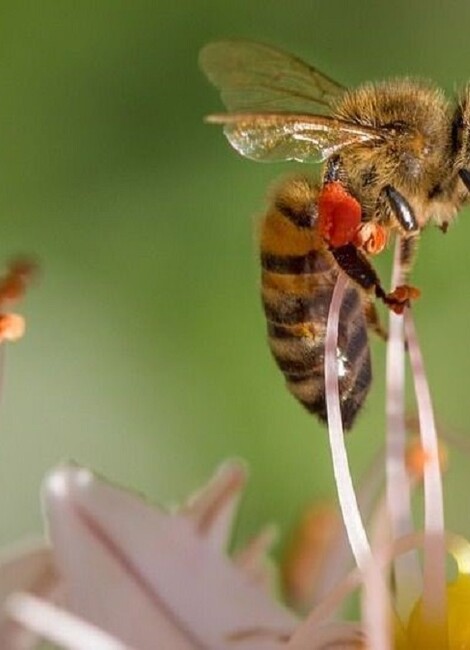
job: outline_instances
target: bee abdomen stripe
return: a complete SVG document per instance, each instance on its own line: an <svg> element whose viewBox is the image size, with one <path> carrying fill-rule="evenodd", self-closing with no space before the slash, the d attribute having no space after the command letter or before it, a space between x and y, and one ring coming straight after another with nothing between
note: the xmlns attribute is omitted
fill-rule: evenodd
<svg viewBox="0 0 470 650"><path fill-rule="evenodd" d="M312 296L297 296L282 294L271 294L263 290L263 301L266 318L274 323L292 325L307 321L315 321L319 319L324 320L327 316L331 293L331 290L327 290L328 296L324 299L319 299L318 292Z"/></svg>
<svg viewBox="0 0 470 650"><path fill-rule="evenodd" d="M296 352L292 351L290 355L279 355L273 347L271 341L271 350L275 359L276 363L287 379L292 377L294 381L298 381L298 377L304 377L318 374L321 378L323 375L324 357L323 350L319 347L306 351L300 343Z"/></svg>
<svg viewBox="0 0 470 650"><path fill-rule="evenodd" d="M281 198L277 198L275 202L275 208L287 219L300 228L311 228L315 222L317 215L317 211L315 203L313 201L310 205L306 205L299 209L294 209L290 204L285 202Z"/></svg>
<svg viewBox="0 0 470 650"><path fill-rule="evenodd" d="M368 345L368 337L366 329L364 326L358 325L350 336L348 337L345 348L345 355L353 365Z"/></svg>
<svg viewBox="0 0 470 650"><path fill-rule="evenodd" d="M272 322L273 321L267 321L267 325L268 337L272 338L283 339L295 339L299 336L296 330L291 327Z"/></svg>
<svg viewBox="0 0 470 650"><path fill-rule="evenodd" d="M262 268L266 271L282 274L307 274L322 273L331 269L331 264L324 254L314 251L310 251L307 255L278 255L267 252L261 252L261 262Z"/></svg>
<svg viewBox="0 0 470 650"><path fill-rule="evenodd" d="M361 308L361 304L360 300L359 293L355 288L351 288L346 291L341 307L340 317L341 322L347 326L351 324L353 314Z"/></svg>
<svg viewBox="0 0 470 650"><path fill-rule="evenodd" d="M310 376L316 367L321 377L322 375L323 364L319 364L319 360L312 360L312 364L306 359L302 360L298 360L278 357L274 355L276 362L278 366L286 376L286 378L303 376L302 377Z"/></svg>
<svg viewBox="0 0 470 650"><path fill-rule="evenodd" d="M270 348L273 354L280 362L284 360L302 361L306 366L310 367L317 362L318 355L322 348L321 342L316 342L315 339L295 338L290 339L270 337L269 342Z"/></svg>
<svg viewBox="0 0 470 650"><path fill-rule="evenodd" d="M306 402L311 402L324 395L324 382L322 373L315 374L312 374L304 378L297 381L287 381L287 386L289 390L297 399L303 403Z"/></svg>
<svg viewBox="0 0 470 650"><path fill-rule="evenodd" d="M352 426L357 414L361 408L367 396L372 378L370 360L369 354L367 355L367 359L361 368L351 392L346 399L342 402L341 407L344 429L349 430Z"/></svg>
<svg viewBox="0 0 470 650"><path fill-rule="evenodd" d="M326 321L328 314L332 291L331 286L315 290L315 294L302 296L285 294L265 287L262 293L264 307L269 327L269 322L280 325L295 325L304 322ZM359 314L361 306L359 295L357 290L353 289L347 292L341 310L342 329L348 329L356 320L355 316Z"/></svg>
<svg viewBox="0 0 470 650"><path fill-rule="evenodd" d="M353 389L354 393L359 393L364 391L368 389L371 383L372 379L372 373L370 360L370 356L368 353L364 358L363 362L356 375L354 384Z"/></svg>
<svg viewBox="0 0 470 650"><path fill-rule="evenodd" d="M326 403L325 396L324 387L322 384L321 390L316 396L314 395L309 399L300 399L301 404L310 412L314 414L326 423L327 419Z"/></svg>
<svg viewBox="0 0 470 650"><path fill-rule="evenodd" d="M353 394L348 397L341 405L341 410L343 425L344 429L347 430L351 429L357 415L361 408L366 396L366 393L362 395Z"/></svg>

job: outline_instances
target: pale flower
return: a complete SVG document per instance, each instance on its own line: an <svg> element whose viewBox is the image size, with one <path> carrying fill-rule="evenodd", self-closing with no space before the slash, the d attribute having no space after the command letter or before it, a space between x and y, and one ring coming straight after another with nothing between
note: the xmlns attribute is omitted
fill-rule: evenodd
<svg viewBox="0 0 470 650"><path fill-rule="evenodd" d="M46 478L43 494L50 546L42 543L7 556L0 565L0 648L8 650L35 648L40 637L64 647L79 650L155 649L184 650L204 649L219 650L349 650L363 648L378 650L470 650L470 544L464 539L445 530L439 448L430 396L411 313L391 316L387 354L387 426L385 449L386 494L377 500L380 459L373 464L372 473L356 494L345 449L338 390L337 329L342 297L347 279L340 273L332 299L325 342L325 376L329 434L342 523L333 517L331 534L321 538L318 529L303 545L319 553L314 562L305 562L295 576L295 597L310 609L303 620L271 596L265 562L273 531L265 529L233 558L227 555L227 544L245 476L243 464L232 461L223 465L208 485L174 513L151 505L138 496L113 486L81 467L70 465L57 468ZM415 388L421 441L413 453L415 474L407 469L407 440L404 412L405 331ZM361 588L361 621L341 621L340 608L347 595ZM411 495L421 482L424 494L424 531L415 531L411 511ZM446 552L455 558L458 576L448 584L446 573ZM307 521L314 529L320 512L323 523L330 521L318 508ZM401 284L397 262L393 286ZM423 548L421 563L415 549Z"/></svg>
<svg viewBox="0 0 470 650"><path fill-rule="evenodd" d="M0 648L35 648L36 640L32 632L70 648L131 648L135 650L213 648L222 649L245 648L265 650L284 647L299 624L298 618L268 594L269 574L265 565L265 554L272 540L272 529L264 530L230 560L225 552L239 495L245 481L244 465L233 461L223 465L209 484L178 511L169 513L128 492L112 486L85 469L71 465L58 468L47 477L44 488L44 498L52 550L41 544L5 559L0 568L0 594L6 614L0 627ZM318 633L314 648L335 647L332 643L354 643L361 635L357 625L326 625ZM35 595L9 596L17 590ZM25 635L23 624L30 630Z"/></svg>

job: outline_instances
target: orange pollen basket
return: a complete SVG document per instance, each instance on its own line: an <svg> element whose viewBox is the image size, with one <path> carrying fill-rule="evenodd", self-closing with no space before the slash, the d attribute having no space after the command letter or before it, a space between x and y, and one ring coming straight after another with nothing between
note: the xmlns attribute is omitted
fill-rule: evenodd
<svg viewBox="0 0 470 650"><path fill-rule="evenodd" d="M361 223L361 207L357 200L349 194L339 182L331 182L325 184L320 194L318 203L319 211L319 231L326 242L334 248L337 248L355 242L358 229Z"/></svg>

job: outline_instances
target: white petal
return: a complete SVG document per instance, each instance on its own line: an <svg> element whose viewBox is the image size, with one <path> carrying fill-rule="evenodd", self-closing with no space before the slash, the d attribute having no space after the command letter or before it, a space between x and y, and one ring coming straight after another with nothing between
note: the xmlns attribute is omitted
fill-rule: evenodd
<svg viewBox="0 0 470 650"><path fill-rule="evenodd" d="M150 506L135 496L96 478L88 470L64 466L49 476L45 490L51 537L60 569L70 587L69 598L73 611L142 650L152 650L158 646L174 650L206 647L234 649L234 637L249 639L249 648L275 648L296 623L295 618L284 608L268 599L266 595L194 530L192 522L179 515L170 515Z"/></svg>

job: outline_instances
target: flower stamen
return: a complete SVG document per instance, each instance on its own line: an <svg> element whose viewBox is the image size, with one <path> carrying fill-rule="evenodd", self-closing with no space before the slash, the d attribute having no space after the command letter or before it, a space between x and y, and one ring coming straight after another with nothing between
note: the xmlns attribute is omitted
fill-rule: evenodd
<svg viewBox="0 0 470 650"><path fill-rule="evenodd" d="M439 449L431 399L423 362L411 312L407 309L404 316L406 336L414 381L423 450L428 460L424 467L425 531L423 581L423 617L431 622L436 631L436 648L443 650L448 647L446 628L447 612L444 524L442 480L439 461Z"/></svg>

